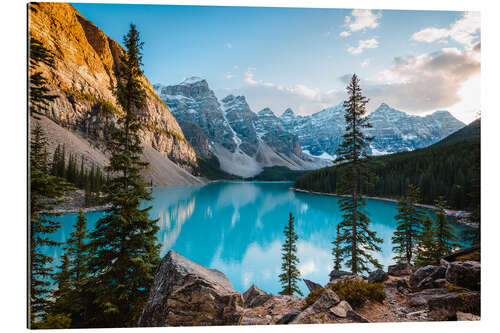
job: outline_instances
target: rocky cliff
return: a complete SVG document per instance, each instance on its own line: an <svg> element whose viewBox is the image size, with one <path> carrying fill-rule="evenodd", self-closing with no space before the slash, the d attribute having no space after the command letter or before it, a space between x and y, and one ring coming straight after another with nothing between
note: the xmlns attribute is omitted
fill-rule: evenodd
<svg viewBox="0 0 500 333"><path fill-rule="evenodd" d="M124 49L91 22L85 18L69 4L61 3L31 3L29 13L29 31L32 36L42 42L45 47L54 53L55 67L51 68L42 64L40 68L47 81L51 93L59 96L49 107L46 116L58 126L88 141L101 152L105 152L104 143L108 136L110 127L116 122L116 115L121 112L111 91L116 82L115 70ZM147 78L143 76L142 80L146 91L146 106L137 113L145 126L141 136L147 152L145 159L149 161L153 170L171 169L181 167L190 172L197 164L196 153L186 139L180 127L166 105L158 98ZM174 185L157 175L158 172L150 172L149 176L157 185ZM193 176L187 183L198 182ZM51 133L47 134L51 139Z"/></svg>

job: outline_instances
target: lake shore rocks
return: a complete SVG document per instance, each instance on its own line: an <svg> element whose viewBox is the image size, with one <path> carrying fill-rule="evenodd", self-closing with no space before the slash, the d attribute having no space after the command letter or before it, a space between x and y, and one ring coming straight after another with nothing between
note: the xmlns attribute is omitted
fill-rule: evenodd
<svg viewBox="0 0 500 333"><path fill-rule="evenodd" d="M388 279L388 275L385 271L381 269L377 269L369 274L368 278L368 282L376 283L380 283L385 281Z"/></svg>
<svg viewBox="0 0 500 333"><path fill-rule="evenodd" d="M446 269L445 267L439 266L429 265L422 267L417 270L410 276L409 281L409 285L415 290L421 290L431 288L433 288L435 280L441 279L445 277Z"/></svg>
<svg viewBox="0 0 500 333"><path fill-rule="evenodd" d="M138 326L143 327L176 326L236 325L241 323L244 303L242 295L233 289L231 283L224 274L219 271L207 268L191 261L171 250L162 260L156 274L147 303L138 321Z"/></svg>

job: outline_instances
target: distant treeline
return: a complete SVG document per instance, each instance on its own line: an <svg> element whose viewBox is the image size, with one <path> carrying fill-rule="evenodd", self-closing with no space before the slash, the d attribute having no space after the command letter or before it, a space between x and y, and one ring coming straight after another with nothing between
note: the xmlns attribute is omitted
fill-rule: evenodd
<svg viewBox="0 0 500 333"><path fill-rule="evenodd" d="M99 194L109 179L109 177L102 172L100 168L93 163L88 167L85 162L83 155L81 157L80 162L75 154L67 154L64 145L59 144L56 148L54 152L49 172L53 176L61 177L78 188L85 191L85 206L99 204Z"/></svg>
<svg viewBox="0 0 500 333"><path fill-rule="evenodd" d="M431 204L440 196L444 196L450 207L457 209L471 209L472 207L469 197L475 184L479 184L480 175L478 166L480 159L480 121L478 120L437 143L429 147L409 152L388 155L372 158L371 169L379 178L370 188L363 184L361 188L364 195L397 198L405 194L409 184L417 185L421 191L421 203ZM338 185L346 166L339 165L310 172L297 178L294 186L298 188L313 191L331 193L337 193Z"/></svg>

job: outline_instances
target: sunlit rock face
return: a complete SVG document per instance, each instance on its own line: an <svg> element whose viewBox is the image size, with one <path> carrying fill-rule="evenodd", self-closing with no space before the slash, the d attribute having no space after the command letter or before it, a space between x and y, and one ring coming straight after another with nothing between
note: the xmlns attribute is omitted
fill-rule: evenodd
<svg viewBox="0 0 500 333"><path fill-rule="evenodd" d="M63 3L31 3L29 13L29 29L32 36L42 42L45 47L54 53L54 69L41 63L39 70L46 79L49 93L59 96L49 106L45 113L48 118L64 129L68 129L80 136L85 140L90 139L94 141L93 145L104 153L105 141L109 139L109 131L116 122L120 109L113 94L113 88L116 83L116 69L124 50L119 44L110 38L95 25L84 17L69 4ZM158 97L146 77L142 75L141 80L146 92L146 106L135 111L144 126L141 135L144 145L153 149L162 157L189 171L197 164L196 153L186 140L180 127L168 108ZM164 168L161 159L157 159L153 153L148 156L158 169ZM148 175L156 184L171 185L162 182L155 174ZM75 151L77 156L85 152ZM90 159L86 163L95 162ZM58 143L65 144L64 140Z"/></svg>

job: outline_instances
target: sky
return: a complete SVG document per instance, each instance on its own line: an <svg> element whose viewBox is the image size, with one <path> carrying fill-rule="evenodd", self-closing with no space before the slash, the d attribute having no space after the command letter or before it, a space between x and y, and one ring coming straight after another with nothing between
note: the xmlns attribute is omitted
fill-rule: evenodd
<svg viewBox="0 0 500 333"><path fill-rule="evenodd" d="M144 44L143 55L144 71L150 82L166 85L177 84L188 77L197 76L205 79L219 99L231 94L244 95L254 113L268 106L279 116L288 106L298 114L307 115L340 103L347 97L345 87L348 78L355 72L359 77L364 94L369 98L368 111L372 113L383 101L392 107L411 114L424 115L440 110L448 110L459 120L468 123L475 119L480 111L480 75L481 63L480 16L477 12L338 9L284 8L106 4L72 4L80 13L93 22L114 40L121 43L131 23L136 24Z"/></svg>

